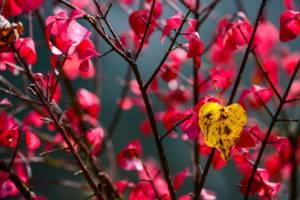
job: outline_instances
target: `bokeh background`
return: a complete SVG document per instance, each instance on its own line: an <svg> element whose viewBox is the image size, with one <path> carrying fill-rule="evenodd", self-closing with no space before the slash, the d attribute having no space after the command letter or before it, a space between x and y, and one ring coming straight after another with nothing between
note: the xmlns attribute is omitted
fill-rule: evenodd
<svg viewBox="0 0 300 200"><path fill-rule="evenodd" d="M67 187L60 186L53 180L68 180L87 185L82 175L74 176L73 172L56 167L50 164L40 163L31 163L33 175L29 183L34 189L38 196L42 196L51 199L83 199L92 193L91 192ZM124 79L128 66L116 53L112 52L101 59L103 80L101 84L101 110L99 120L104 128L108 128L117 107L116 99L120 97L122 86L115 80L119 78ZM141 134L140 127L141 122L148 117L135 106L128 111L124 111L112 137L114 149L116 154L122 150L128 143L135 139L140 139L142 146L144 159L151 156L158 159L156 147L153 136L145 137ZM224 200L242 199L243 196L235 185L242 180L243 176L237 172L235 164L231 158L223 169L216 171L211 169L204 187L217 193L217 198ZM167 38L162 45L160 41L161 31L156 31L150 38L149 47L141 55L138 61L139 68L144 81L148 80L162 58L170 43ZM174 139L167 137L163 142L172 177L183 169L191 166L191 149L180 138ZM238 10L234 0L222 0L216 7L212 15L200 28L200 35L205 47L209 42L217 25L218 19L226 14L233 14ZM128 15L115 3L108 14L108 20L118 34L125 30L130 30ZM33 71L45 74L52 68L50 61L51 53L47 46L36 45L37 63L33 65ZM265 16L279 29L279 18L282 12L286 10L281 0L269 0L265 9ZM249 19L253 25L262 0L242 0ZM251 76L256 63L251 55L242 80L244 85L250 87L252 81ZM136 171L128 172L117 166L116 180L127 179L134 183L138 182ZM0 74L22 90L24 89L21 75L15 76L7 70L0 72ZM83 87L90 91L94 90L92 79L83 79L79 77L71 82L76 89ZM36 19L33 20L33 31L34 40L41 45L45 40L44 33ZM191 178L187 178L178 192L178 196L192 192L193 187ZM190 60L181 67L181 71L185 76L190 77L192 73L192 61ZM165 4L161 19L165 20L177 13ZM154 95L150 95L155 112L165 109ZM205 71L207 76L210 65L207 54L202 57L203 66L199 69ZM299 49L300 38L286 44L292 52ZM50 156L59 159L66 158L69 162L73 160L68 153L57 153ZM53 15L52 2L48 1L44 11L46 16ZM282 184L280 199L287 199L288 185ZM12 150L1 147L0 156L8 159ZM68 94L63 86L63 93L60 105L64 107L68 99ZM105 152L100 159L105 169L109 170L107 155ZM28 24L26 18L20 17L25 27L23 37L28 37ZM102 54L111 48L101 39L100 44ZM243 57L243 50L234 57L239 66ZM83 20L76 20L93 32L92 40L94 40L94 30ZM30 110L26 109L15 116L21 120ZM162 123L157 123L161 135L167 132ZM284 88L288 79L283 73L281 80ZM187 9L178 1L178 5L185 14ZM44 126L43 131L52 135L56 134L56 131L50 132ZM204 169L206 158L201 156L201 165ZM19 199L20 195L12 197L6 197L7 200ZM188 41L182 37L177 41L187 43ZM16 98L10 97L11 102L20 102ZM205 4L210 4L211 0L200 0ZM232 85L225 94L224 99L231 91ZM138 2L131 9L138 10ZM0 92L0 99L8 96ZM42 152L42 148L36 150L36 154ZM162 87L168 87L165 83L160 82ZM257 194L249 199L258 199ZM185 108L193 106L192 101ZM182 134L180 127L176 133ZM135 96L129 91L129 96ZM128 196L130 189L125 192ZM300 7L299 3L296 3L296 7Z"/></svg>

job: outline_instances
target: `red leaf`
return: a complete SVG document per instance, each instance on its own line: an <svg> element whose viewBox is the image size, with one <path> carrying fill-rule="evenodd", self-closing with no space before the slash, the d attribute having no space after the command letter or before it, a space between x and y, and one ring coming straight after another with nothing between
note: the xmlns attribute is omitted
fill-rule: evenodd
<svg viewBox="0 0 300 200"><path fill-rule="evenodd" d="M20 54L22 58L25 58L28 64L34 64L36 62L37 58L35 48L34 41L30 38L20 38L15 42L15 46L18 50L19 49Z"/></svg>
<svg viewBox="0 0 300 200"><path fill-rule="evenodd" d="M280 33L279 37L282 42L288 42L288 41L296 39L298 34L300 33L300 20L299 22L300 17L300 13L294 11L288 10L284 12L283 12L280 17Z"/></svg>
<svg viewBox="0 0 300 200"><path fill-rule="evenodd" d="M261 87L257 85L252 85L251 90L255 93L257 93L257 95L256 94L254 95L257 102L261 105L261 103L258 97L256 96L258 95L261 99L263 102L264 103L268 102L268 100L272 97L273 93L272 89L266 88Z"/></svg>
<svg viewBox="0 0 300 200"><path fill-rule="evenodd" d="M173 28L168 25L165 25L163 30L161 39L161 43L164 43L166 33L168 35L172 34L171 33L172 29Z"/></svg>
<svg viewBox="0 0 300 200"><path fill-rule="evenodd" d="M219 150L216 150L215 154L212 161L213 168L214 170L218 170L222 168L226 165L227 161L225 161L221 158L221 154Z"/></svg>
<svg viewBox="0 0 300 200"><path fill-rule="evenodd" d="M174 62L166 62L162 65L161 69L165 72L160 72L162 78L167 82L168 82L176 78L177 77L177 73L175 73L177 70L178 72L180 67L178 63ZM174 70L175 72L173 72Z"/></svg>
<svg viewBox="0 0 300 200"><path fill-rule="evenodd" d="M242 130L240 138L238 142L235 146L234 149L243 148L248 148L255 147L255 143L253 139L250 134L250 133L247 129L243 129L243 132Z"/></svg>
<svg viewBox="0 0 300 200"><path fill-rule="evenodd" d="M209 58L212 63L217 66L221 67L227 64L230 64L230 60L231 62L233 58L233 52L231 51L229 51L216 45L213 45L209 52Z"/></svg>
<svg viewBox="0 0 300 200"><path fill-rule="evenodd" d="M174 188L176 192L180 187L185 179L188 175L189 173L188 168L185 168L184 170L176 175L175 176L173 181L174 183Z"/></svg>
<svg viewBox="0 0 300 200"><path fill-rule="evenodd" d="M201 97L201 98L198 103L194 106L193 110L197 113L199 113L199 111L203 104L211 102L215 102L219 104L220 106L221 104L218 98L215 98L210 95L205 96Z"/></svg>
<svg viewBox="0 0 300 200"><path fill-rule="evenodd" d="M261 136L260 129L258 125L255 125L250 128L246 130L249 130L247 131L254 133L257 137L254 136L252 137L255 143L257 144L261 141L257 138L261 138Z"/></svg>
<svg viewBox="0 0 300 200"><path fill-rule="evenodd" d="M143 166L141 161L138 157L136 153L136 150L141 157L142 155L142 151L141 147L140 142L139 140L135 140L130 143L118 154L117 158L117 162L120 167L125 170L129 171L136 170L140 171L143 170Z"/></svg>
<svg viewBox="0 0 300 200"><path fill-rule="evenodd" d="M40 81L44 82L44 78L42 73L37 73L33 74L33 77L35 81L40 82L42 82Z"/></svg>
<svg viewBox="0 0 300 200"><path fill-rule="evenodd" d="M27 131L26 134L26 143L28 148L31 149L36 149L40 147L41 143L38 137L31 132Z"/></svg>
<svg viewBox="0 0 300 200"><path fill-rule="evenodd" d="M77 47L76 47L78 54L79 59L81 59L85 57L85 52L86 54L87 49L95 50L95 47L93 43L90 39L86 39L82 41L81 41Z"/></svg>
<svg viewBox="0 0 300 200"><path fill-rule="evenodd" d="M180 26L181 25L182 13L179 11L177 14L167 19L167 23L173 30L173 28L178 29Z"/></svg>
<svg viewBox="0 0 300 200"><path fill-rule="evenodd" d="M16 139L18 138L19 134L19 130L11 129L9 130L8 130L4 132L0 135L0 144L5 147L8 147L15 148L16 144L17 144L17 140Z"/></svg>
<svg viewBox="0 0 300 200"><path fill-rule="evenodd" d="M116 103L122 108L122 109L127 110L131 109L133 105L133 103L130 97L126 97L122 99L118 98Z"/></svg>
<svg viewBox="0 0 300 200"><path fill-rule="evenodd" d="M200 69L201 65L201 61L200 57L195 57L195 65L194 69L196 70Z"/></svg>
<svg viewBox="0 0 300 200"><path fill-rule="evenodd" d="M188 194L181 196L177 199L180 200L190 200L191 198L192 197ZM204 190L203 188L201 192ZM201 197L201 199L202 199L202 198Z"/></svg>
<svg viewBox="0 0 300 200"><path fill-rule="evenodd" d="M144 182L140 182L134 187L129 196L129 200L152 200L151 195L151 193L154 193L153 188L149 182L148 182L142 181Z"/></svg>
<svg viewBox="0 0 300 200"><path fill-rule="evenodd" d="M295 5L293 3L294 0L283 0L283 2L285 6L288 10L295 10L296 12L297 9Z"/></svg>
<svg viewBox="0 0 300 200"><path fill-rule="evenodd" d="M41 128L43 126L44 122L44 121L40 119L42 116L43 118L43 116L39 114L39 113L35 111L32 111L28 113L24 118L23 122L23 126L27 126L32 125L37 128Z"/></svg>
<svg viewBox="0 0 300 200"><path fill-rule="evenodd" d="M196 32L197 38L195 35L191 35L189 43L187 56L186 58L198 57L199 56L203 53L204 49L204 47L199 35Z"/></svg>
<svg viewBox="0 0 300 200"><path fill-rule="evenodd" d="M14 0L17 6L23 10L24 12L29 13L33 10L39 7L43 1L44 0Z"/></svg>
<svg viewBox="0 0 300 200"><path fill-rule="evenodd" d="M104 134L103 129L100 127L96 128L94 128L87 132L86 137L88 142L89 142L95 146L94 149L88 154L92 156L98 154L101 148L101 144Z"/></svg>
<svg viewBox="0 0 300 200"><path fill-rule="evenodd" d="M272 136L271 141L275 142L277 143L273 143L274 149L278 152L280 157L280 161L282 161L286 159L290 156L291 150L289 146L289 142L288 138L284 137L282 137Z"/></svg>
<svg viewBox="0 0 300 200"><path fill-rule="evenodd" d="M150 136L152 132L151 133L152 128L151 130L151 125L149 121L149 119L144 119L146 120L143 120L140 126L141 133L145 136Z"/></svg>
<svg viewBox="0 0 300 200"><path fill-rule="evenodd" d="M137 15L141 15L147 22L149 18L149 12L146 8L145 10L137 11L133 12L129 17L129 22L132 29L140 39L143 35L146 29L146 25L145 22ZM153 32L155 28L155 19L153 16L152 20L151 25L148 32L147 37L148 38Z"/></svg>
<svg viewBox="0 0 300 200"><path fill-rule="evenodd" d="M16 16L20 14L21 14L22 10L22 9L17 6L14 0L6 0L6 1L3 8L1 15L5 16L4 17L4 18L8 18ZM5 0L1 0L1 4L2 6L3 4L2 2Z"/></svg>
<svg viewBox="0 0 300 200"><path fill-rule="evenodd" d="M248 89L244 89L241 94L240 99L239 97L238 104L240 104L245 110L245 106L244 99L253 94L253 92L252 91Z"/></svg>
<svg viewBox="0 0 300 200"><path fill-rule="evenodd" d="M92 57L100 56L100 54L99 54L95 51L92 49L88 49L86 50L80 65L79 68L79 69L81 72L85 72L89 71L89 59L94 58Z"/></svg>
<svg viewBox="0 0 300 200"><path fill-rule="evenodd" d="M131 187L135 187L134 183L129 183L128 179L123 179L125 180L120 180L115 182L115 186L116 186L119 193L123 194L125 190L128 186Z"/></svg>
<svg viewBox="0 0 300 200"><path fill-rule="evenodd" d="M177 49L171 51L168 57L170 61L177 62L179 65L187 60L186 57L187 52L184 50L179 48L175 48Z"/></svg>
<svg viewBox="0 0 300 200"><path fill-rule="evenodd" d="M270 196L271 197L275 196L279 190L280 188L280 183L275 183L266 181L264 182L266 189L263 186L259 192L259 196L264 196L268 193ZM267 189L267 191L265 190Z"/></svg>
<svg viewBox="0 0 300 200"><path fill-rule="evenodd" d="M213 84L215 80L218 79L218 81L217 83L218 87L222 87L224 89L221 91L221 95L222 94L227 90L231 83L231 79L233 75L233 74L228 71L224 69L216 68L211 68L210 74L211 76L211 81Z"/></svg>

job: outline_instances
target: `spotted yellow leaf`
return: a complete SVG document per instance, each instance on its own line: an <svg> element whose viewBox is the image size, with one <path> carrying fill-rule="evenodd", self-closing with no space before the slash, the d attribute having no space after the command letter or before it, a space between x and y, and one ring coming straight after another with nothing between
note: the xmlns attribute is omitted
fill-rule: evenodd
<svg viewBox="0 0 300 200"><path fill-rule="evenodd" d="M246 113L242 106L238 104L233 104L224 108L219 105L220 104L214 103L205 103L199 111L199 124L202 131L204 135L205 142L207 146L217 148L220 152L223 160L227 161L230 155L231 149L235 144L239 141L240 135L243 129L247 119Z"/></svg>

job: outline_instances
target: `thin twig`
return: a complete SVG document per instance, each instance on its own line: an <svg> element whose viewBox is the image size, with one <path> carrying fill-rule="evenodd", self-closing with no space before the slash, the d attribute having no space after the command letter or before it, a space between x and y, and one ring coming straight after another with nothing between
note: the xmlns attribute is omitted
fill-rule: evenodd
<svg viewBox="0 0 300 200"><path fill-rule="evenodd" d="M205 181L207 177L208 172L211 164L212 160L213 159L216 148L212 148L206 164L205 167L205 168L202 175L199 183L197 188L197 192L195 196L195 200L198 200L200 197L201 192L203 188Z"/></svg>
<svg viewBox="0 0 300 200"><path fill-rule="evenodd" d="M39 156L43 156L49 154L58 152L67 150L70 148L66 147L64 147L62 148L56 149L43 152L38 154Z"/></svg>
<svg viewBox="0 0 300 200"><path fill-rule="evenodd" d="M186 15L182 21L180 26L176 33L176 34L171 44L165 54L163 58L158 66L150 78L144 86L144 89L147 90L147 89L154 79L160 70L160 69L164 63L172 49L175 42L177 38L180 34L180 32L183 26L187 19L187 18L191 11L191 8L187 13Z"/></svg>
<svg viewBox="0 0 300 200"><path fill-rule="evenodd" d="M18 148L21 141L21 138L22 128L19 128L19 132L18 139L16 147L14 151L14 153L11 160L9 167L11 170L16 156L17 154ZM15 140L15 138L12 139Z"/></svg>
<svg viewBox="0 0 300 200"><path fill-rule="evenodd" d="M3 160L4 159L0 158L0 170L10 173L10 178L9 176L10 181L12 181L20 192L21 192L24 197L29 200L34 200L36 196L34 192L32 191L31 187L30 187L21 179L11 170Z"/></svg>
<svg viewBox="0 0 300 200"><path fill-rule="evenodd" d="M260 102L264 107L267 111L271 118L273 118L273 115L266 105L256 91L255 94L258 98Z"/></svg>
<svg viewBox="0 0 300 200"><path fill-rule="evenodd" d="M2 88L0 88L0 91L8 94L15 97L34 104L42 105L41 102L33 100L32 100L26 97L20 96L17 94L10 91L6 90Z"/></svg>
<svg viewBox="0 0 300 200"><path fill-rule="evenodd" d="M56 91L56 88L59 83L61 77L63 73L63 68L65 63L67 59L68 54L70 46L68 46L67 49L66 53L64 55L63 61L61 66L60 71L57 78L53 88L52 91L51 97L50 98L50 102L51 102L53 98ZM54 78L53 79L54 81Z"/></svg>
<svg viewBox="0 0 300 200"><path fill-rule="evenodd" d="M139 47L135 56L134 57L135 62L138 58L140 53L141 52L145 41L150 27L152 18L153 15L156 2L156 0L153 0L152 3L149 17L148 22L147 22L145 31L141 42L140 43Z"/></svg>
<svg viewBox="0 0 300 200"><path fill-rule="evenodd" d="M161 141L172 131L176 129L176 127L180 125L182 123L187 120L191 117L192 117L192 114L189 115L179 122L174 126L171 126L173 127L160 138Z"/></svg>
<svg viewBox="0 0 300 200"><path fill-rule="evenodd" d="M49 114L55 122L56 125L72 153L78 164L83 172L84 175L87 181L97 197L98 198L102 200L104 200L104 198L101 192L91 177L89 173L86 168L77 152L73 146L67 134L64 129L61 125L49 106L45 100L42 95L39 91L36 85L32 85L30 86L34 89L38 96L41 101L44 105Z"/></svg>
<svg viewBox="0 0 300 200"><path fill-rule="evenodd" d="M142 162L143 168L149 180L149 181L151 184L157 198L158 199L160 199L159 195L152 179L143 160L139 153L138 152L136 148L134 148L136 154L140 161Z"/></svg>

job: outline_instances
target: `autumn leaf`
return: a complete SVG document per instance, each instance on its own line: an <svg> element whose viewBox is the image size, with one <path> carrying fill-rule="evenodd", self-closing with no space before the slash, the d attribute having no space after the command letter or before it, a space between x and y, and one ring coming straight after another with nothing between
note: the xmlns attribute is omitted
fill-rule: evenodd
<svg viewBox="0 0 300 200"><path fill-rule="evenodd" d="M223 160L227 161L230 155L231 149L240 139L240 134L242 131L246 122L247 116L245 110L238 104L233 104L229 106L225 107L225 108L216 103L205 103L199 111L199 124L201 129L204 134L204 139L207 146L217 148L221 152L221 156Z"/></svg>

